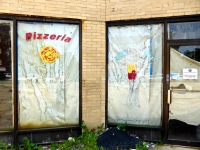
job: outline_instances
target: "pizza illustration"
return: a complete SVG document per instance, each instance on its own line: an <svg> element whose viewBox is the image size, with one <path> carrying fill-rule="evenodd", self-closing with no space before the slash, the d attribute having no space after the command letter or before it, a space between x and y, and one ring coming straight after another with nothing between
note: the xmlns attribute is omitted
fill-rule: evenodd
<svg viewBox="0 0 200 150"><path fill-rule="evenodd" d="M58 59L60 55L58 51L52 46L44 46L40 51L40 57L42 60L43 61L48 63L52 63L56 61L57 57Z"/></svg>

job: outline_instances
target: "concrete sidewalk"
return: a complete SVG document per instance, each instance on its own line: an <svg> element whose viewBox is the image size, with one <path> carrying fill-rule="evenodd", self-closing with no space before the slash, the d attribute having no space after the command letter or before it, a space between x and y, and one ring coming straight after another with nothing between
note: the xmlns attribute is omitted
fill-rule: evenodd
<svg viewBox="0 0 200 150"><path fill-rule="evenodd" d="M164 145L160 146L157 146L153 149L151 150L200 150L200 147L197 148L193 147L180 146L170 145Z"/></svg>

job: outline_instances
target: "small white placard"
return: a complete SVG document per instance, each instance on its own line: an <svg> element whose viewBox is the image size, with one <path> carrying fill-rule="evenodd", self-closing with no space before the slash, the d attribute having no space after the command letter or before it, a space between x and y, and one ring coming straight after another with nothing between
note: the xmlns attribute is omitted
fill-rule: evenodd
<svg viewBox="0 0 200 150"><path fill-rule="evenodd" d="M183 79L197 79L198 77L198 70L195 68L183 68Z"/></svg>

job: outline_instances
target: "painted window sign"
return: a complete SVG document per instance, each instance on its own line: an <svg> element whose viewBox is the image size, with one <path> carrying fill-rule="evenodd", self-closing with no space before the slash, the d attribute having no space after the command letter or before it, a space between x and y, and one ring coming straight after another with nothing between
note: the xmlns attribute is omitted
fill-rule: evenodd
<svg viewBox="0 0 200 150"><path fill-rule="evenodd" d="M18 125L19 129L43 128L68 126L73 125L77 125L79 122L79 26L71 24L48 23L24 22L20 21L18 24L18 42L17 40L18 48L18 94L19 108L18 119L19 117Z"/></svg>
<svg viewBox="0 0 200 150"><path fill-rule="evenodd" d="M71 41L71 37L67 37L66 34L62 35L51 34L35 33L37 32L31 33L32 32L27 32L26 35L26 40L28 41L32 39L36 40L37 39L47 39L54 40L58 40L66 42L70 42Z"/></svg>
<svg viewBox="0 0 200 150"><path fill-rule="evenodd" d="M116 61L122 60L121 59L125 56L129 56L129 52L130 48L127 49L129 50L124 50L120 52L114 57ZM149 61L154 60L155 59L150 52L151 51L145 50L144 50L142 54L142 57L146 57L147 56Z"/></svg>
<svg viewBox="0 0 200 150"><path fill-rule="evenodd" d="M135 64L134 63L130 63L130 65L129 63L127 68L128 72L128 79L131 80L136 80L137 74L137 69Z"/></svg>
<svg viewBox="0 0 200 150"><path fill-rule="evenodd" d="M128 51L127 51L124 50L120 52L116 55L118 56L115 56L115 60L117 61L121 59L123 57L128 55Z"/></svg>
<svg viewBox="0 0 200 150"><path fill-rule="evenodd" d="M40 56L43 61L46 62L50 63L55 62L57 58L59 58L60 53L59 55L59 53L54 47L50 46L47 46L43 47L40 51Z"/></svg>
<svg viewBox="0 0 200 150"><path fill-rule="evenodd" d="M109 55L108 68L108 123L122 123L126 122L132 125L161 126L161 122L162 100L162 48L163 40L162 42L163 24L154 24L152 25L124 26L118 27L108 27L108 37L109 41L108 50Z"/></svg>

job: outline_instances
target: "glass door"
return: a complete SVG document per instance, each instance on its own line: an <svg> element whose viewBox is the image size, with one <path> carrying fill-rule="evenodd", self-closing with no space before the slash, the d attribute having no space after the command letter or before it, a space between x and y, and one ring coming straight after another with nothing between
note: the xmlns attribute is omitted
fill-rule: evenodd
<svg viewBox="0 0 200 150"><path fill-rule="evenodd" d="M168 129L168 139L172 140L187 141L200 141L200 45L185 45L181 44L179 45L168 45L168 49L170 53L169 58L170 56L169 67L169 79L168 100L169 108Z"/></svg>

